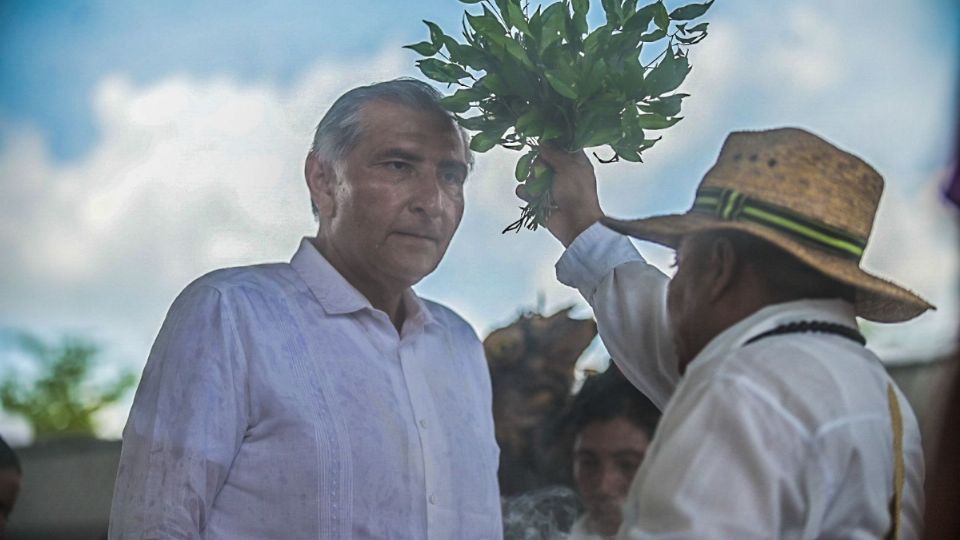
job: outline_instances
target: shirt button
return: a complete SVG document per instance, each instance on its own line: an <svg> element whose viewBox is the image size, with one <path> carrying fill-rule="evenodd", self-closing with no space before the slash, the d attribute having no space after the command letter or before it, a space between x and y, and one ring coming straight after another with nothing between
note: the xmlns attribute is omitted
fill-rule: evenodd
<svg viewBox="0 0 960 540"><path fill-rule="evenodd" d="M419 422L420 427L424 429L428 428L427 427L427 421L424 419L420 419Z"/></svg>
<svg viewBox="0 0 960 540"><path fill-rule="evenodd" d="M432 504L436 504L437 502L437 498L435 494L431 494L429 497L429 502Z"/></svg>

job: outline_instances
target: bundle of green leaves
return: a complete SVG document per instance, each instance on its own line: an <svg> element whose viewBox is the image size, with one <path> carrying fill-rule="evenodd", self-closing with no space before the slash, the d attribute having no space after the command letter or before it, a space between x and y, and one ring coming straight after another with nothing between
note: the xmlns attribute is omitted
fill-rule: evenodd
<svg viewBox="0 0 960 540"><path fill-rule="evenodd" d="M519 219L504 230L535 229L544 223L551 209L550 190L552 171L537 158L542 143L572 151L606 145L615 153L603 162L622 160L641 162L641 154L658 140L646 132L665 129L680 121L681 100L689 95L675 92L690 70L686 48L704 39L708 23L691 24L708 10L713 0L668 11L662 0L638 8L638 0L601 0L607 23L590 31L587 25L590 0L561 0L531 12L529 2L521 6L521 0L459 0L465 4L480 4L482 14L465 13L462 31L465 44L446 34L437 24L427 21L431 40L405 46L425 57L416 64L429 79L460 87L441 101L463 127L476 132L469 147L476 152L485 152L498 144L511 150L526 151L516 164L516 178L533 198L523 210ZM658 44L664 49L645 65L640 57L644 47ZM473 109L478 115L464 116Z"/></svg>

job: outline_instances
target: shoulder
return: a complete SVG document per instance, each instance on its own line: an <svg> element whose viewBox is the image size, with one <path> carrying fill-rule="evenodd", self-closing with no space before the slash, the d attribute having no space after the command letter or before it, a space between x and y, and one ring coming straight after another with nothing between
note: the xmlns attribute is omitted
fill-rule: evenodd
<svg viewBox="0 0 960 540"><path fill-rule="evenodd" d="M275 263L214 270L198 278L185 287L172 303L167 315L168 321L187 317L209 317L216 312L236 322L247 318L245 314L262 311L271 312L282 312L296 291L300 289L298 277L289 264Z"/></svg>
<svg viewBox="0 0 960 540"><path fill-rule="evenodd" d="M280 286L295 273L289 263L270 263L254 265L219 269L210 272L198 278L187 287L189 288L212 288L224 293L239 289L249 288L258 289L267 289Z"/></svg>
<svg viewBox="0 0 960 540"><path fill-rule="evenodd" d="M861 421L886 421L881 412L886 411L886 387L889 380L878 358L869 349L835 336L809 336L801 341L789 338L764 340L732 350L722 357L715 359L715 367L704 372L704 383L712 385L734 384L755 395L770 405L767 412L781 415L810 436L820 435L826 427Z"/></svg>
<svg viewBox="0 0 960 540"><path fill-rule="evenodd" d="M215 295L225 300L237 300L245 297L254 296L265 298L282 296L294 285L299 281L296 273L288 263L271 263L214 270L198 278L188 285L181 294L181 298Z"/></svg>
<svg viewBox="0 0 960 540"><path fill-rule="evenodd" d="M479 343L479 339L476 332L470 324L452 309L444 305L434 301L421 298L422 302L433 317L441 326L458 339L462 339Z"/></svg>

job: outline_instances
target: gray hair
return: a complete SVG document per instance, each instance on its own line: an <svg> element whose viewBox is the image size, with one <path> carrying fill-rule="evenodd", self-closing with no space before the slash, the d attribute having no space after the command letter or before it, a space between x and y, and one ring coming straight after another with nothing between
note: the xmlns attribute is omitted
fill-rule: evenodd
<svg viewBox="0 0 960 540"><path fill-rule="evenodd" d="M372 101L385 101L403 105L420 111L436 113L448 117L456 127L465 147L465 158L471 170L474 163L473 153L469 148L469 137L463 128L456 124L455 118L438 102L444 96L431 86L421 81L411 78L399 78L352 89L340 96L331 106L319 123L316 129L311 149L315 157L330 160L338 172L342 172L342 163L358 141L362 133L362 114L365 106ZM319 217L317 207L311 202L315 217Z"/></svg>

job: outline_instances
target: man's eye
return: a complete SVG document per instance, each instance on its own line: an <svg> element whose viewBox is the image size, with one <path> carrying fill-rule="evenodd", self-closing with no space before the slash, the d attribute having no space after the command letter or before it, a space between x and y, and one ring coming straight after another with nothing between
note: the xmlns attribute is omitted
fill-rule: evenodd
<svg viewBox="0 0 960 540"><path fill-rule="evenodd" d="M638 460L618 460L617 465L623 475L627 477L632 477L642 463Z"/></svg>
<svg viewBox="0 0 960 540"><path fill-rule="evenodd" d="M402 161L390 161L385 163L385 166L390 169L398 171L404 171L410 168L410 164Z"/></svg>
<svg viewBox="0 0 960 540"><path fill-rule="evenodd" d="M578 466L583 470L592 470L597 468L599 464L596 459L590 458L582 457L580 458L575 458Z"/></svg>
<svg viewBox="0 0 960 540"><path fill-rule="evenodd" d="M451 172L441 174L441 179L445 182L458 185L462 185L465 181L465 179L462 175Z"/></svg>

